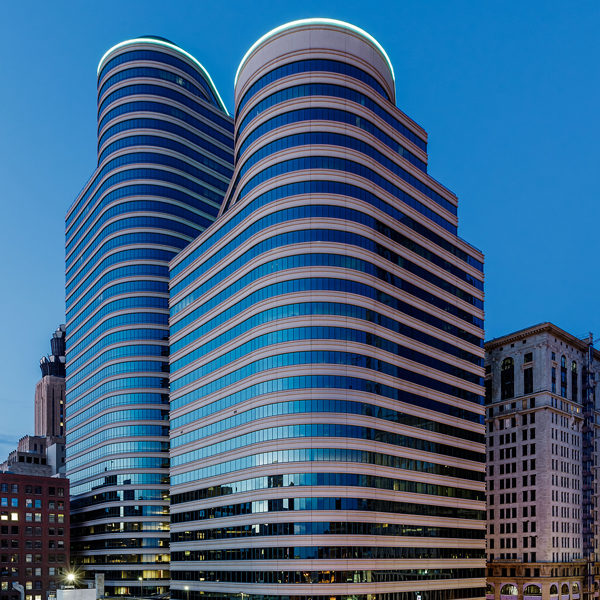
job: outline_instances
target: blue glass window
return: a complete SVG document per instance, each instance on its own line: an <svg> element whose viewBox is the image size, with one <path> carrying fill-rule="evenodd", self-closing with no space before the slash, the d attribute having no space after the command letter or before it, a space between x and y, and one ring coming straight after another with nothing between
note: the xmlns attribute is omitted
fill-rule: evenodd
<svg viewBox="0 0 600 600"><path fill-rule="evenodd" d="M309 156L298 158L288 159L268 167L250 179L231 199L235 202L240 200L259 184L281 175L296 171L322 169L336 170L355 174L371 181L403 202L407 196L413 200L409 204L424 214L435 212L421 202L411 196L375 171L360 163L348 159L330 156ZM442 200L437 204L452 214L456 214L456 207L447 201L442 205ZM441 215L438 216L452 226L450 222Z"/></svg>
<svg viewBox="0 0 600 600"><path fill-rule="evenodd" d="M176 261L171 270L172 278L178 274L236 226L243 221L248 221L254 211L280 199L301 194L331 194L355 198L365 202L384 212L396 220L443 248L479 271L483 272L483 264L479 261L427 227L381 199L365 189L347 183L327 181L311 180L279 186L259 195L232 216L227 214L220 221L218 229L210 235L205 237L204 241L182 259ZM438 223L436 214L429 210L428 217L444 227L445 220ZM411 197L407 195L404 201L410 204Z"/></svg>
<svg viewBox="0 0 600 600"><path fill-rule="evenodd" d="M330 95L339 96L345 88L341 86L326 84L308 84L288 88L278 91L264 99L253 107L244 118L237 128L237 139L241 137L244 130L254 119L268 109L282 102L300 97L321 96L325 97ZM426 163L415 155L401 143L389 136L364 117L349 111L325 108L325 113L330 113L334 118L329 120L344 122L361 128L375 136L424 172L428 171ZM237 156L241 156L249 144L247 139L238 151ZM320 108L309 109L319 111L318 119L322 120L325 116ZM295 111L291 111L298 116L302 114ZM256 135L254 131L251 138L256 139ZM348 109L352 109L352 105L348 105ZM397 132L402 135L405 131Z"/></svg>
<svg viewBox="0 0 600 600"><path fill-rule="evenodd" d="M240 391L224 395L218 400L201 409L196 409L181 417L192 422L201 415L209 415L220 410L233 406L247 399L289 390L323 388L328 389L354 389L375 394L417 406L476 423L482 424L485 420L480 413L469 411L461 407L434 400L374 381L357 377L316 375L308 376L283 377L270 379L248 386ZM174 410L197 400L201 395L193 392L172 400L171 407Z"/></svg>
<svg viewBox="0 0 600 600"><path fill-rule="evenodd" d="M289 63L276 68L266 74L257 80L248 90L239 101L235 111L239 113L248 101L261 89L273 82L290 75L306 72L316 72L320 71L338 73L352 77L366 83L389 101L392 101L387 92L376 79L364 71L348 63L326 59L309 59Z"/></svg>
<svg viewBox="0 0 600 600"><path fill-rule="evenodd" d="M269 261L251 270L228 285L227 289L214 296L202 306L202 311L207 312L218 300L223 301L241 290L246 286L269 274L302 267L317 266L337 267L344 270L340 275L350 278L352 271L362 272L420 299L478 327L483 328L483 320L452 302L448 302L442 297L432 294L425 289L414 284L371 262L343 254L329 254L307 253L289 256ZM261 255L262 251L254 252L250 250L199 286L192 290L181 300L171 306L171 317L176 315L202 296L205 292L229 275L234 273L252 257ZM465 301L470 302L477 308L482 308L482 301L469 295L458 289L442 286L446 290ZM307 234L306 238L298 236L297 242L310 240L311 236ZM311 234L317 230L308 230Z"/></svg>
<svg viewBox="0 0 600 600"><path fill-rule="evenodd" d="M151 78L163 80L181 87L204 100L210 99L205 90L199 88L188 80L173 72L153 67L134 67L122 70L106 78L99 87L98 92L98 98L101 99L106 91L112 86L122 81L137 78Z"/></svg>
<svg viewBox="0 0 600 600"><path fill-rule="evenodd" d="M103 86L103 80L106 74L115 67L122 64L133 61L137 61L150 60L170 65L190 75L203 89L207 98L211 100L216 106L220 105L210 85L206 80L204 75L196 68L183 60L163 51L151 50L129 50L120 54L106 62L98 76L98 83L99 87Z"/></svg>
<svg viewBox="0 0 600 600"><path fill-rule="evenodd" d="M240 412L210 424L181 432L177 432L178 428L191 423L195 426L202 424L193 419L205 413L202 409L196 409L169 421L172 432L171 448L175 448L243 425L270 417L298 414L327 413L345 415L352 414L366 416L412 427L472 441L483 444L485 440L483 434L444 423L364 402L323 398L298 401L275 402Z"/></svg>
<svg viewBox="0 0 600 600"><path fill-rule="evenodd" d="M392 128L423 150L426 151L426 143L409 129L402 123L369 97L355 90L343 86L332 84L313 84L306 87L305 93L301 93L304 87L299 85L297 91L300 96L310 95L311 90L318 95L323 95L341 98L362 105L376 114L389 124ZM278 126L274 118L266 122L263 126L269 123L274 124L267 130L270 130ZM236 138L240 136L241 131L237 131ZM326 120L327 117L320 117Z"/></svg>
<svg viewBox="0 0 600 600"><path fill-rule="evenodd" d="M308 145L333 145L356 150L374 159L389 170L451 213L456 214L456 207L442 196L433 190L426 184L370 145L362 141L347 135L325 132L312 131L306 133L296 134L283 137L268 144L259 149L244 161L238 171L236 182L245 174L250 167L264 158L289 148Z"/></svg>
<svg viewBox="0 0 600 600"><path fill-rule="evenodd" d="M267 378L271 369L301 365L312 365L315 370L319 364L323 370L325 365L346 365L365 370L386 374L403 381L417 384L450 396L460 398L478 404L483 404L483 397L476 393L438 380L370 356L351 352L323 351L315 350L283 353L269 356L250 362L226 375L219 377L208 383L204 384L172 401L173 408L185 404L205 395L210 394L260 373ZM203 369L197 369L179 380L171 383L171 392L176 391L182 385L192 382L197 382L202 373Z"/></svg>

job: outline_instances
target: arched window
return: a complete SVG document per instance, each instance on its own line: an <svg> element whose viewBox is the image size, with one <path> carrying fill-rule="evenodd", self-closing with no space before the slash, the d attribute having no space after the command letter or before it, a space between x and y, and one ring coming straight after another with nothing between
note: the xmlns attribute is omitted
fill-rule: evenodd
<svg viewBox="0 0 600 600"><path fill-rule="evenodd" d="M494 594L494 586L488 582L487 584L486 582L486 594Z"/></svg>
<svg viewBox="0 0 600 600"><path fill-rule="evenodd" d="M538 585L532 584L530 584L525 587L524 591L524 595L529 596L542 596L541 589Z"/></svg>
<svg viewBox="0 0 600 600"><path fill-rule="evenodd" d="M501 368L501 399L506 399L514 397L514 360L511 358L506 358L502 361Z"/></svg>
<svg viewBox="0 0 600 600"><path fill-rule="evenodd" d="M560 378L561 390L561 396L567 398L567 377L566 358L563 354L561 357L561 374Z"/></svg>
<svg viewBox="0 0 600 600"><path fill-rule="evenodd" d="M574 402L578 402L578 373L577 364L574 360L571 365L571 390L572 394L571 398Z"/></svg>
<svg viewBox="0 0 600 600"><path fill-rule="evenodd" d="M575 594L579 594L580 592L579 584L576 582L575 581L572 585L572 593Z"/></svg>
<svg viewBox="0 0 600 600"><path fill-rule="evenodd" d="M558 588L556 584L552 584L550 588L550 595L558 595Z"/></svg>
<svg viewBox="0 0 600 600"><path fill-rule="evenodd" d="M517 595L518 593L517 587L513 584L505 584L501 589L501 595Z"/></svg>
<svg viewBox="0 0 600 600"><path fill-rule="evenodd" d="M564 583L563 583L561 587L561 595L568 595L569 593L569 588L568 584Z"/></svg>

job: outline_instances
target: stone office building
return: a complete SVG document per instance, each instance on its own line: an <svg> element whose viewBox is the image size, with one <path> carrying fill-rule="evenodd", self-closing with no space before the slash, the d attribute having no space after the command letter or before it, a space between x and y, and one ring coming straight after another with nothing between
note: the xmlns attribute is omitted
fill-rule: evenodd
<svg viewBox="0 0 600 600"><path fill-rule="evenodd" d="M35 394L35 436L49 436L57 438L64 438L65 432L64 422L65 418L64 412L65 404L65 343L66 325L61 323L51 337L51 353L40 360L40 366L42 377L36 385Z"/></svg>
<svg viewBox="0 0 600 600"><path fill-rule="evenodd" d="M581 340L550 323L544 323L486 342L487 466L488 535L488 599L537 597L576 600L582 596L593 597L596 554L598 550L597 525L594 521L596 508L597 480L595 473L598 413L596 401L596 382L600 368L600 353L593 349L591 340Z"/></svg>

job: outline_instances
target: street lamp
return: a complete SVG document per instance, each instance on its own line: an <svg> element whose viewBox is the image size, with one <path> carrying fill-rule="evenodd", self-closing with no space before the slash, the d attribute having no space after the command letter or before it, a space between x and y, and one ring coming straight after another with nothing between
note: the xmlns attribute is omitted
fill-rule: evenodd
<svg viewBox="0 0 600 600"><path fill-rule="evenodd" d="M185 587L184 585L184 589L186 590L186 600L189 600L189 586L187 585Z"/></svg>
<svg viewBox="0 0 600 600"><path fill-rule="evenodd" d="M76 573L71 571L72 572L68 572L65 576L66 584L68 585L64 586L71 589L75 588L75 584L77 579L77 575Z"/></svg>
<svg viewBox="0 0 600 600"><path fill-rule="evenodd" d="M139 576L138 579L140 582L140 594L142 598L143 596L143 577Z"/></svg>

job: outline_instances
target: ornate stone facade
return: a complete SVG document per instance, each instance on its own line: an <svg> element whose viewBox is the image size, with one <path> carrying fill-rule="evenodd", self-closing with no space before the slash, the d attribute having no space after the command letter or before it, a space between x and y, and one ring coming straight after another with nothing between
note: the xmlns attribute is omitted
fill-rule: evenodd
<svg viewBox="0 0 600 600"><path fill-rule="evenodd" d="M586 597L593 597L598 544L597 525L593 520L596 512L597 480L594 466L597 462L598 416L596 393L600 355L587 340L580 340L550 323L544 323L486 342L486 413L488 532L488 598L507 600L538 597L566 600L577 600L582 590L587 590Z"/></svg>

